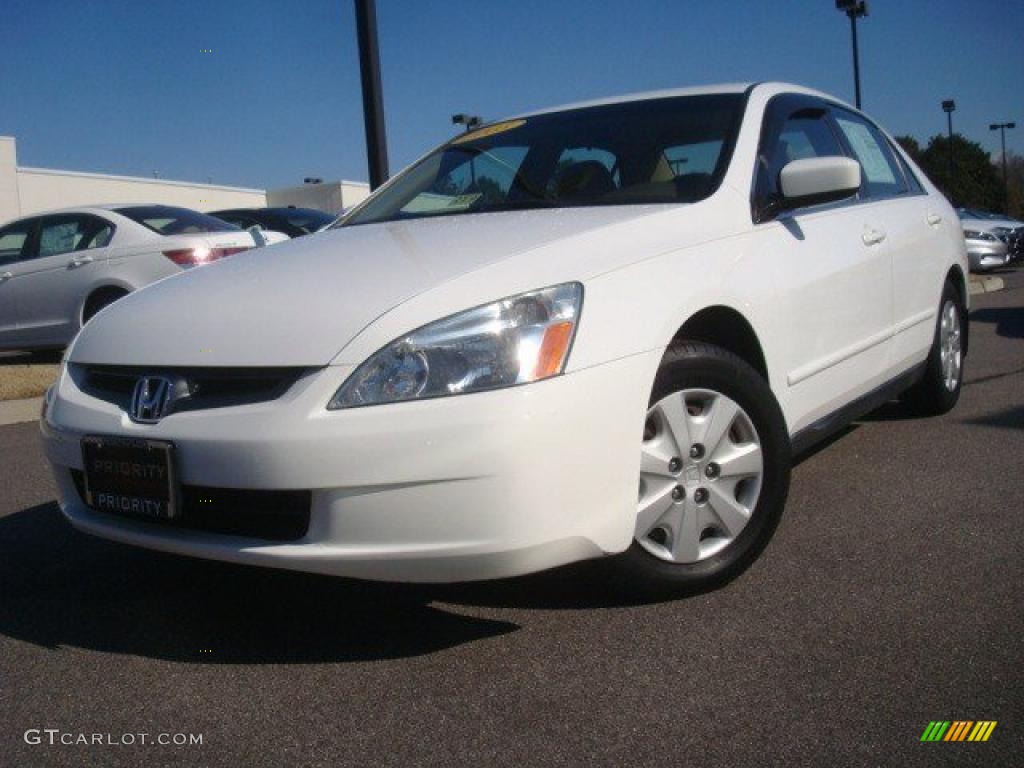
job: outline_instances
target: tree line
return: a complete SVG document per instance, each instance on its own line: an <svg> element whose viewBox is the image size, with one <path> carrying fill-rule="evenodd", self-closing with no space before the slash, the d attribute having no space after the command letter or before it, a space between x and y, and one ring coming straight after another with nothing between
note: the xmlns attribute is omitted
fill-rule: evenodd
<svg viewBox="0 0 1024 768"><path fill-rule="evenodd" d="M994 162L980 144L955 133L952 137L953 161L953 173L950 177L950 137L940 134L932 137L923 149L917 140L910 135L896 136L896 140L955 206L1007 213L1011 218L1024 219L1024 157L1011 151L1007 153L1008 203L1004 210L1004 189L1001 156Z"/></svg>

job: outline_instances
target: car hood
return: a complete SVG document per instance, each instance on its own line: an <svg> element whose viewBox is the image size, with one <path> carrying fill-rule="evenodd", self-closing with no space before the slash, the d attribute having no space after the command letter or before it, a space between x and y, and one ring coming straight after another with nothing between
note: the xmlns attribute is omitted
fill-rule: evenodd
<svg viewBox="0 0 1024 768"><path fill-rule="evenodd" d="M339 228L245 253L160 281L123 299L97 314L82 330L68 355L71 362L144 366L319 366L328 364L349 341L380 316L410 298L464 274L553 242L648 215L662 206L555 209L453 216Z"/></svg>

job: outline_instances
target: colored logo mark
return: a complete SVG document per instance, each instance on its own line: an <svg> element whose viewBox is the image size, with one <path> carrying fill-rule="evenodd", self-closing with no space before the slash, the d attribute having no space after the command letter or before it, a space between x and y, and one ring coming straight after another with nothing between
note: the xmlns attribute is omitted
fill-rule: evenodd
<svg viewBox="0 0 1024 768"><path fill-rule="evenodd" d="M930 721L920 739L923 742L950 741L988 741L998 721Z"/></svg>

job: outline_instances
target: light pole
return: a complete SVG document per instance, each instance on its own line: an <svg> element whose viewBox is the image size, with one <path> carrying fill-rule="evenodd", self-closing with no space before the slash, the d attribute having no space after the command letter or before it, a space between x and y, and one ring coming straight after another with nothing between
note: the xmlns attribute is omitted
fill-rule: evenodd
<svg viewBox="0 0 1024 768"><path fill-rule="evenodd" d="M1008 185L1005 134L1006 129L1012 129L1016 127L1014 122L1008 122L1004 123L990 124L990 130L1000 130L1001 134L1002 168L1004 184L1004 214L1009 216L1008 203Z"/></svg>
<svg viewBox="0 0 1024 768"><path fill-rule="evenodd" d="M855 90L855 104L857 108L861 109L861 96L857 26L857 18L868 16L868 6L866 0L836 0L836 9L849 16L851 27Z"/></svg>
<svg viewBox="0 0 1024 768"><path fill-rule="evenodd" d="M943 100L941 104L943 111L947 114L948 126L949 160L949 187L948 191L951 201L953 200L954 165L953 133L952 124L952 114L956 109L956 105L954 100Z"/></svg>
<svg viewBox="0 0 1024 768"><path fill-rule="evenodd" d="M364 115L364 121L368 161L368 169L371 190L380 186L388 178L388 165L377 30L375 0L355 0L355 9Z"/></svg>

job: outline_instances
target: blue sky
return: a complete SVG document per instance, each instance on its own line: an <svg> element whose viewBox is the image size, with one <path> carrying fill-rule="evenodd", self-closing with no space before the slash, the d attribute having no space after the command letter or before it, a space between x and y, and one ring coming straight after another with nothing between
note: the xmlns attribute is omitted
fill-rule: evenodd
<svg viewBox="0 0 1024 768"><path fill-rule="evenodd" d="M367 178L352 0L176 0L167 3L117 0L5 0L0 36L0 134L17 136L20 165L206 181L264 188L300 183L303 177ZM468 110L489 119L544 106L618 93L700 83L776 79L802 83L853 101L849 25L830 0L619 0L378 0L386 116L392 173L451 135L450 114ZM864 108L893 133L910 133L922 140L946 128L939 101L956 98L955 129L997 151L998 136L987 124L1015 120L1020 127L1008 133L1008 146L1024 155L1024 4L1018 0L870 0L871 15L860 24Z"/></svg>

